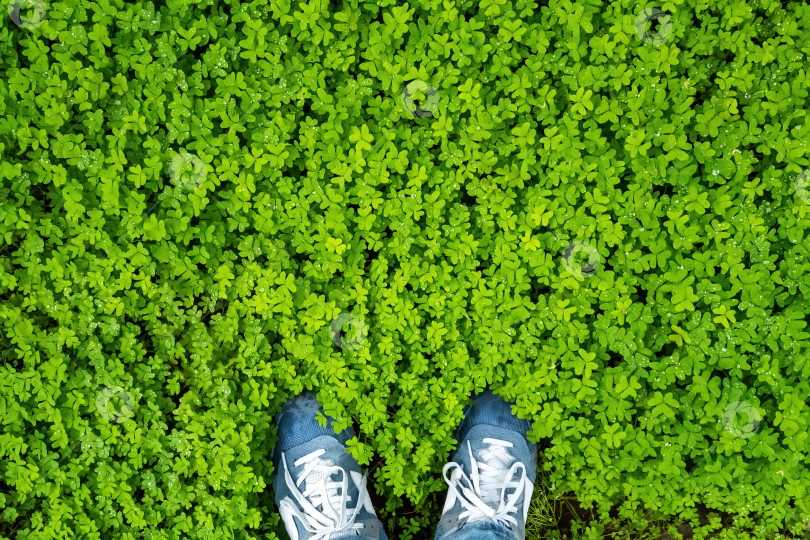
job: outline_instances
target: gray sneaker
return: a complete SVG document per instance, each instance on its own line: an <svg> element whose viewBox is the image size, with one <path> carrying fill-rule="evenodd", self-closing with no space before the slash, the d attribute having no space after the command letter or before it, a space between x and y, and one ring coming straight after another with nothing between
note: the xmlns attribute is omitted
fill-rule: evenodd
<svg viewBox="0 0 810 540"><path fill-rule="evenodd" d="M334 419L325 415L328 420L327 427L321 427L316 420L316 412L324 413L313 391L302 393L285 403L276 421L278 428L278 440L273 456L275 472L274 486L275 500L291 540L333 540L359 537L371 540L387 540L381 523L375 513L366 486L367 474L362 474L359 464L347 451L345 443L355 435L351 427L336 435L333 428Z"/></svg>
<svg viewBox="0 0 810 540"><path fill-rule="evenodd" d="M460 444L451 461L443 467L443 476L449 487L445 505L435 536L436 540L457 540L483 536L507 540L523 540L529 507L534 487L537 459L536 445L528 441L527 435L532 423L512 416L511 404L486 389L465 408L465 416L454 437Z"/></svg>

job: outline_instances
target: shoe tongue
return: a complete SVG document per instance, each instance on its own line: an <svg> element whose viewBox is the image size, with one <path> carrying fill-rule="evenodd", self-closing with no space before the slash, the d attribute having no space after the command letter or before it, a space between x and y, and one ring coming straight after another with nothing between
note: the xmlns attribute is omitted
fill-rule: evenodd
<svg viewBox="0 0 810 540"><path fill-rule="evenodd" d="M339 481L340 477L340 473L334 472L330 474L325 470L318 468L309 473L305 481L308 488L314 488L316 493L323 494L324 479L326 482ZM339 512L340 510L338 501L342 487L328 489L326 494L335 506L335 510ZM337 520L339 516L333 515L329 505L326 500L322 500L321 510L324 514L329 515L334 519ZM324 468L334 466L334 460L322 460L320 464Z"/></svg>
<svg viewBox="0 0 810 540"><path fill-rule="evenodd" d="M493 474L493 478L489 478L485 475L480 478L481 499L484 503L494 508L500 504L501 493L502 489L497 489L490 487L489 483L502 483L512 478L506 478L506 474L514 461L513 457L501 447L489 447L478 450L478 460L479 464L484 464L498 472Z"/></svg>
<svg viewBox="0 0 810 540"><path fill-rule="evenodd" d="M478 451L479 461L484 463L491 467L494 467L498 469L508 470L511 466L514 459L503 446L493 446L495 445L483 448Z"/></svg>

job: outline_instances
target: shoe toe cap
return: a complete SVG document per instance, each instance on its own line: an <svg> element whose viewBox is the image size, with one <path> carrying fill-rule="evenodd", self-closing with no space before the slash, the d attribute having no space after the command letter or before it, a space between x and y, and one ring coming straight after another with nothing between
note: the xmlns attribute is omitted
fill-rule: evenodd
<svg viewBox="0 0 810 540"><path fill-rule="evenodd" d="M276 420L278 438L273 456L274 463L278 464L281 452L285 452L321 436L331 436L343 444L356 435L351 425L339 433L335 433L334 424L335 420L324 413L314 391L308 391L300 394L284 404ZM327 422L324 427L319 424L317 416L319 412L327 418Z"/></svg>

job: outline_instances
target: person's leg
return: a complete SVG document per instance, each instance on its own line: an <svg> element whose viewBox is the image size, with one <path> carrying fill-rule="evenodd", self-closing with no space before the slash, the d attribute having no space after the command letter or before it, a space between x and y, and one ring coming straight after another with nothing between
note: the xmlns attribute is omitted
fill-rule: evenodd
<svg viewBox="0 0 810 540"><path fill-rule="evenodd" d="M366 488L366 476L353 456L347 452L345 443L355 435L351 426L337 435L333 432L334 419L325 415L314 392L307 391L285 403L277 419L278 439L273 455L275 500L291 540L334 540L359 537L370 540L388 540L376 515ZM320 427L315 414L320 411L328 420L327 427Z"/></svg>
<svg viewBox="0 0 810 540"><path fill-rule="evenodd" d="M512 415L511 404L487 389L474 398L473 402L464 409L465 416L453 437L460 443L451 461L444 466L443 475L449 487L444 509L436 531L435 540L524 540L527 516L536 474L537 456L536 445L528 441L527 434L531 428L531 422Z"/></svg>

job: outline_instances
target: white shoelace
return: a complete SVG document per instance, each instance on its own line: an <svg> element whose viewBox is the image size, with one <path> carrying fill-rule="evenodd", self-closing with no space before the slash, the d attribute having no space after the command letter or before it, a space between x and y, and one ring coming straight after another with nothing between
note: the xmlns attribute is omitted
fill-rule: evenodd
<svg viewBox="0 0 810 540"><path fill-rule="evenodd" d="M280 502L280 513L293 539L298 540L298 532L294 525L293 516L298 517L307 531L314 535L307 540L330 540L332 534L359 534L364 525L354 521L368 496L366 490L367 474L353 474L352 479L359 490L360 499L350 515L346 504L352 499L348 494L348 479L345 469L334 465L332 461L319 459L327 450L320 449L302 457L294 462L295 467L307 464L295 483L290 475L286 459L286 454L282 453L282 458L286 483L299 505L296 505L288 496ZM342 481L329 480L334 473L342 473ZM303 493L298 489L302 481L304 485Z"/></svg>
<svg viewBox="0 0 810 540"><path fill-rule="evenodd" d="M472 471L472 479L464 472L460 464L453 462L447 463L443 469L443 477L448 484L452 495L449 499L445 511L454 504L455 499L459 500L464 510L459 516L459 521L466 517L468 522L487 521L512 528L518 524L516 518L510 514L518 512L517 502L524 494L523 524L526 522L529 504L534 487L527 477L524 464L515 460L507 449L514 446L511 442L492 438L484 438L483 442L490 446L478 452L483 461L478 461L474 458L469 440L467 441ZM445 475L449 469L454 469L450 479ZM513 493L506 498L508 489L514 489ZM512 479L519 469L520 473L517 480ZM497 509L491 506L498 502ZM466 486L462 485L462 480L466 481Z"/></svg>

